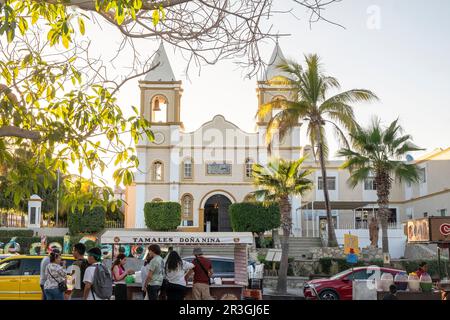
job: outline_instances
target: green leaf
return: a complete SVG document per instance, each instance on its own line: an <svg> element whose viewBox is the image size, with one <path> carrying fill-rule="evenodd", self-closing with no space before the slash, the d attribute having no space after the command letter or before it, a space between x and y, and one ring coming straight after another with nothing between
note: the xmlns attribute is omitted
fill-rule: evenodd
<svg viewBox="0 0 450 320"><path fill-rule="evenodd" d="M152 16L153 21L153 25L156 26L158 24L160 19L159 10L154 10Z"/></svg>
<svg viewBox="0 0 450 320"><path fill-rule="evenodd" d="M80 33L83 35L85 34L85 25L83 19L80 17L78 17L78 21Z"/></svg>
<svg viewBox="0 0 450 320"><path fill-rule="evenodd" d="M63 35L62 38L62 42L63 46L67 49L69 48L69 40L67 36L65 35Z"/></svg>

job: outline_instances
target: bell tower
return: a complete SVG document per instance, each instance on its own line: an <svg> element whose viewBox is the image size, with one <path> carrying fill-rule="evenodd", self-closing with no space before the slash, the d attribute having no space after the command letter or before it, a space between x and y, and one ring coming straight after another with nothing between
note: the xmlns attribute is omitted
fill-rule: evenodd
<svg viewBox="0 0 450 320"><path fill-rule="evenodd" d="M157 198L163 201L169 201L180 202L179 195L180 172L179 168L180 132L183 126L180 117L180 106L182 91L182 82L176 80L163 44L161 43L153 58L151 69L139 83L141 97L140 114L151 123L151 129L155 137L151 142L145 137L141 139L136 147L139 163L139 167L135 174L134 216L133 227L138 228L145 228L144 204Z"/></svg>

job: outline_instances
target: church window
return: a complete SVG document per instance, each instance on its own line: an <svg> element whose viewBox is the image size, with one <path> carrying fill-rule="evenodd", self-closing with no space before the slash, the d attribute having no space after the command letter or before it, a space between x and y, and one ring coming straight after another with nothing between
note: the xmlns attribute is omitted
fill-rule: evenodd
<svg viewBox="0 0 450 320"><path fill-rule="evenodd" d="M253 164L254 164L252 159L248 158L247 158L245 162L245 177L247 178L251 178L253 173Z"/></svg>
<svg viewBox="0 0 450 320"><path fill-rule="evenodd" d="M162 181L163 179L163 163L160 161L155 161L153 164L153 180L158 181Z"/></svg>
<svg viewBox="0 0 450 320"><path fill-rule="evenodd" d="M189 194L184 194L182 198L182 207L183 217L187 217L186 218L191 216L193 211L193 197Z"/></svg>
<svg viewBox="0 0 450 320"><path fill-rule="evenodd" d="M193 175L192 164L192 159L188 158L183 161L183 177L186 179L191 179Z"/></svg>

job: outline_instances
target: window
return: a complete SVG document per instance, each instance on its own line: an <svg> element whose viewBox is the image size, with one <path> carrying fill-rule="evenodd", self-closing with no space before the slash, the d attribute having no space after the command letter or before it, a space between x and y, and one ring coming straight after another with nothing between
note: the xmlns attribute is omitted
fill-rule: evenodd
<svg viewBox="0 0 450 320"><path fill-rule="evenodd" d="M375 271L374 270L364 269L362 270L361 270L354 272L347 277L350 280L366 280L373 275Z"/></svg>
<svg viewBox="0 0 450 320"><path fill-rule="evenodd" d="M40 269L41 259L24 259L22 263L22 275L39 275L40 273Z"/></svg>
<svg viewBox="0 0 450 320"><path fill-rule="evenodd" d="M442 209L438 210L440 216L443 217L447 216L447 209Z"/></svg>
<svg viewBox="0 0 450 320"><path fill-rule="evenodd" d="M376 190L376 182L374 177L368 177L368 178L364 180L364 190Z"/></svg>
<svg viewBox="0 0 450 320"><path fill-rule="evenodd" d="M153 180L158 181L162 181L163 179L163 163L160 161L155 161L153 164Z"/></svg>
<svg viewBox="0 0 450 320"><path fill-rule="evenodd" d="M182 212L184 217L189 217L192 215L193 211L193 197L189 194L187 194L182 197Z"/></svg>
<svg viewBox="0 0 450 320"><path fill-rule="evenodd" d="M213 260L212 263L212 268L214 272L214 273L218 274L219 273L234 273L234 263L233 261L217 260Z"/></svg>
<svg viewBox="0 0 450 320"><path fill-rule="evenodd" d="M328 190L336 190L336 177L327 177L327 182ZM323 190L323 179L322 177L318 177L318 190Z"/></svg>
<svg viewBox="0 0 450 320"><path fill-rule="evenodd" d="M428 212L424 212L423 214L424 218L428 217Z"/></svg>
<svg viewBox="0 0 450 320"><path fill-rule="evenodd" d="M191 179L192 177L192 160L190 159L185 159L183 163L183 177L186 179Z"/></svg>
<svg viewBox="0 0 450 320"><path fill-rule="evenodd" d="M426 169L424 168L420 168L419 171L419 178L421 183L426 183L427 181L426 173Z"/></svg>
<svg viewBox="0 0 450 320"><path fill-rule="evenodd" d="M10 276L19 275L20 273L20 260L10 260L2 263L0 263L0 276Z"/></svg>
<svg viewBox="0 0 450 320"><path fill-rule="evenodd" d="M189 227L189 226L193 226L193 221L191 220L182 220L182 226Z"/></svg>
<svg viewBox="0 0 450 320"><path fill-rule="evenodd" d="M245 177L248 178L252 178L253 174L253 160L249 158L247 158L245 162Z"/></svg>

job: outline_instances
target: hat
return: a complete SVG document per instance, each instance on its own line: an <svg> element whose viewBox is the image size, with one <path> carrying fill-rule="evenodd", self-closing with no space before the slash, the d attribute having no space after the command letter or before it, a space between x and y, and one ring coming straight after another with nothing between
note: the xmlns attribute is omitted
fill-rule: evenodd
<svg viewBox="0 0 450 320"><path fill-rule="evenodd" d="M203 255L202 249L199 247L195 248L194 247L193 254L196 255Z"/></svg>

